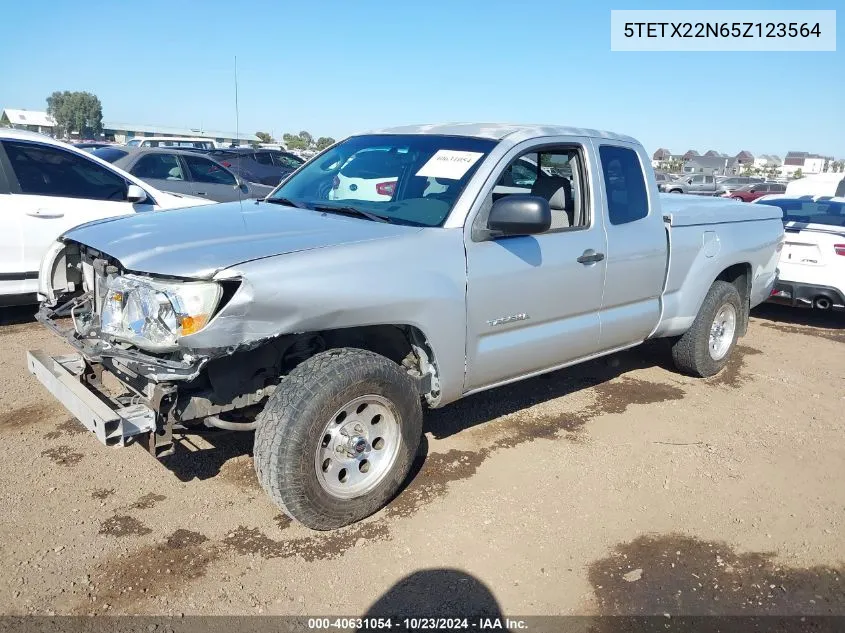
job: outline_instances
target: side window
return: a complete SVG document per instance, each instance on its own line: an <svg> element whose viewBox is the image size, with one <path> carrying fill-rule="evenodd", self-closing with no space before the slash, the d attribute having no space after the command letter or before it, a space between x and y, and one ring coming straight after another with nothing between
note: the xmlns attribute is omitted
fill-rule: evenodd
<svg viewBox="0 0 845 633"><path fill-rule="evenodd" d="M704 180L705 184L713 184L714 182L714 177L712 176L706 176Z"/></svg>
<svg viewBox="0 0 845 633"><path fill-rule="evenodd" d="M603 145L599 150L607 197L607 203L610 223L616 226L645 218L648 214L648 199L645 181L638 156L633 150L621 147Z"/></svg>
<svg viewBox="0 0 845 633"><path fill-rule="evenodd" d="M185 180L181 165L176 155L164 153L149 153L139 158L129 172L139 178L146 179L177 180Z"/></svg>
<svg viewBox="0 0 845 633"><path fill-rule="evenodd" d="M255 152L254 157L255 161L263 165L268 165L272 166L273 163L270 154L267 152Z"/></svg>
<svg viewBox="0 0 845 633"><path fill-rule="evenodd" d="M279 166L291 169L297 169L303 162L290 155L282 153L274 153L272 156L274 163Z"/></svg>
<svg viewBox="0 0 845 633"><path fill-rule="evenodd" d="M539 152L530 152L517 157L505 168L493 189L492 196L494 201L508 195L519 194L528 194L542 197L548 200L551 208L552 222L549 231L588 226L589 222L585 202L582 164L580 151L573 147L543 149Z"/></svg>
<svg viewBox="0 0 845 633"><path fill-rule="evenodd" d="M48 146L10 141L4 141L3 145L22 194L103 200L121 201L125 200L127 184L123 177L85 158L58 148Z"/></svg>
<svg viewBox="0 0 845 633"><path fill-rule="evenodd" d="M236 179L231 173L212 161L199 156L185 155L184 158L187 164L193 180L197 182L216 184L220 184L236 186Z"/></svg>

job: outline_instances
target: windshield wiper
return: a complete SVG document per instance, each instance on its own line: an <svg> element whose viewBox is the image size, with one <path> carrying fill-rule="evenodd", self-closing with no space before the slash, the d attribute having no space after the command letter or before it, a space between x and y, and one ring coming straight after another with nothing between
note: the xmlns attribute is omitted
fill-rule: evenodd
<svg viewBox="0 0 845 633"><path fill-rule="evenodd" d="M264 201L270 203L278 204L298 208L305 208L304 205L283 197L276 197L274 198L265 198Z"/></svg>
<svg viewBox="0 0 845 633"><path fill-rule="evenodd" d="M340 206L316 205L311 208L316 211L335 213L368 219L374 221L389 223L393 221L387 216L380 215L376 214L349 206Z"/></svg>

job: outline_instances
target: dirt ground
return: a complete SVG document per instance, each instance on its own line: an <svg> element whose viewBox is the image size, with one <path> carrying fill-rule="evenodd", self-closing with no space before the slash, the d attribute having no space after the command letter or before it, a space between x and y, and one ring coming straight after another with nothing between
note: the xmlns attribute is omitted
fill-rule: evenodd
<svg viewBox="0 0 845 633"><path fill-rule="evenodd" d="M673 373L664 344L657 344L475 396L426 416L427 434L408 486L388 508L360 524L330 533L312 532L283 518L258 487L251 461L252 435L231 433L182 439L177 456L163 466L137 447L111 449L98 444L25 370L24 353L32 347L61 352L65 345L19 310L5 311L0 332L0 611L6 614L360 614L451 615L496 609L505 614L845 614L845 315L821 315L767 305L758 310L728 369L714 379L698 380Z"/></svg>

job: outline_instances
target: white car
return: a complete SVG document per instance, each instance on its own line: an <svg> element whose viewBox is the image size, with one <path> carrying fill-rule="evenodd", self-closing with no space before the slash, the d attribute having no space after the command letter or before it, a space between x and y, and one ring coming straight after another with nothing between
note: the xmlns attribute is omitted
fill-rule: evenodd
<svg viewBox="0 0 845 633"><path fill-rule="evenodd" d="M128 140L125 145L131 147L163 147L185 149L195 149L212 150L217 148L215 142L206 138L198 137L139 137Z"/></svg>
<svg viewBox="0 0 845 633"><path fill-rule="evenodd" d="M389 149L370 149L356 153L349 157L335 176L332 188L327 197L331 200L389 201L393 198L397 182L402 170L402 165L396 150L389 153L395 155L396 160L386 160L385 155Z"/></svg>
<svg viewBox="0 0 845 633"><path fill-rule="evenodd" d="M85 151L36 133L4 128L0 133L0 305L33 301L37 289L39 265L43 256L59 235L71 228L89 221L141 212L213 204L208 200L162 192Z"/></svg>
<svg viewBox="0 0 845 633"><path fill-rule="evenodd" d="M820 197L779 195L760 198L755 203L780 207L784 211L785 241L779 261L779 279L773 290L771 301L797 306L813 307L824 310L835 308L845 308L845 197Z"/></svg>

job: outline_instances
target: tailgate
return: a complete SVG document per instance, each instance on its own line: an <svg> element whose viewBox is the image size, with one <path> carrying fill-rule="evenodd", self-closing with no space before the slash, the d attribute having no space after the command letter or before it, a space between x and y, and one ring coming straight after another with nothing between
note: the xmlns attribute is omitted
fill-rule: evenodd
<svg viewBox="0 0 845 633"><path fill-rule="evenodd" d="M820 266L824 265L824 256L817 240L811 234L787 231L785 235L785 240L781 257L781 261L785 263L806 265L813 266Z"/></svg>

